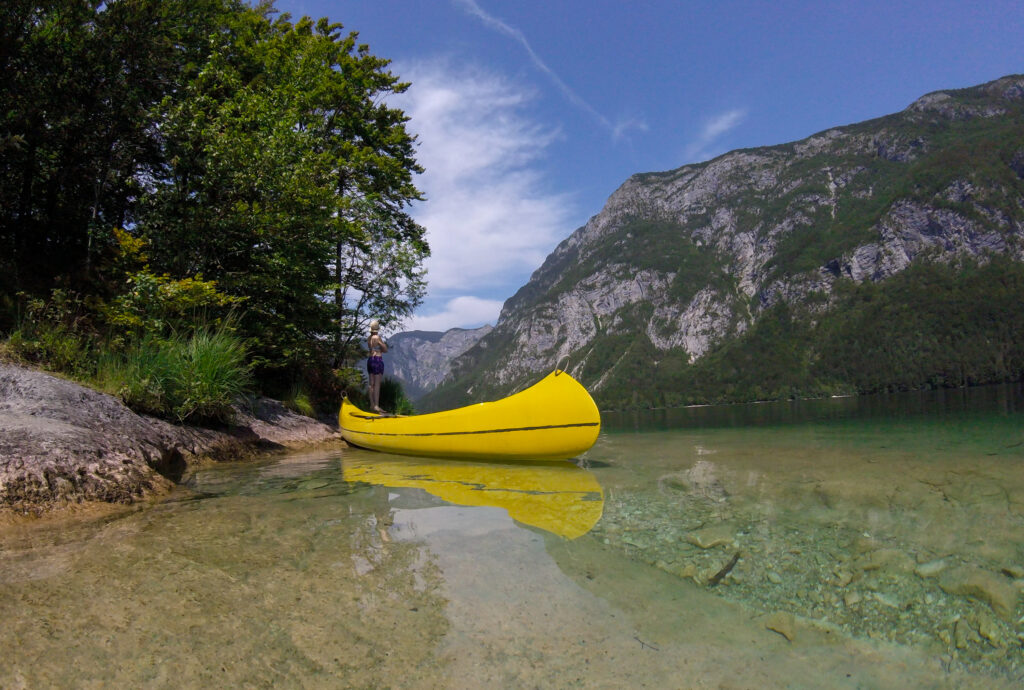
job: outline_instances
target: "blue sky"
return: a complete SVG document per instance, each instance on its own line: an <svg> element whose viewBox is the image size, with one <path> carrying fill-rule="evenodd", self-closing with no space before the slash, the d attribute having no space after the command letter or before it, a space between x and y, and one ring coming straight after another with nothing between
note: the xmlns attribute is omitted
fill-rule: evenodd
<svg viewBox="0 0 1024 690"><path fill-rule="evenodd" d="M394 103L412 118L408 126L419 138L418 159L427 170L417 182L428 198L412 207L414 218L426 227L433 254L428 263L428 296L405 329L441 330L495 323L503 301L515 293L557 244L602 208L608 196L633 173L668 170L739 148L785 143L833 127L896 112L929 91L970 86L1024 70L1024 3L1016 1L828 1L554 0L278 0L275 7L294 16L328 17L355 32L375 55L392 60L391 70L413 86Z"/></svg>

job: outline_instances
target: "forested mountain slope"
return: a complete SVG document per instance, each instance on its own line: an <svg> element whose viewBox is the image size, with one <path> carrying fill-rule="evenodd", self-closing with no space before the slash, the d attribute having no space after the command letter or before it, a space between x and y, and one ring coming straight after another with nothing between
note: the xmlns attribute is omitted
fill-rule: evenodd
<svg viewBox="0 0 1024 690"><path fill-rule="evenodd" d="M1024 371L1024 97L1024 76L1009 76L977 87L927 94L901 112L862 123L831 129L795 143L730 152L713 160L664 172L633 175L611 196L603 209L562 243L504 307L496 328L454 362L452 376L421 403L428 408L497 397L524 386L568 356L569 368L606 408L951 386L1017 379Z"/></svg>

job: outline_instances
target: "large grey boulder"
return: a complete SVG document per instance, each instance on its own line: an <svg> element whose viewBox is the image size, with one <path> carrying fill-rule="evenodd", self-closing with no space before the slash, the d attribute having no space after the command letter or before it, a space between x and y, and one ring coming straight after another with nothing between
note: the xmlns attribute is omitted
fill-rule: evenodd
<svg viewBox="0 0 1024 690"><path fill-rule="evenodd" d="M38 513L83 501L129 503L168 491L190 467L203 459L243 458L258 452L341 440L337 429L289 411L276 401L260 399L252 410L237 409L235 424L222 430L180 426L132 412L117 398L48 374L15 365L0 363L0 511Z"/></svg>

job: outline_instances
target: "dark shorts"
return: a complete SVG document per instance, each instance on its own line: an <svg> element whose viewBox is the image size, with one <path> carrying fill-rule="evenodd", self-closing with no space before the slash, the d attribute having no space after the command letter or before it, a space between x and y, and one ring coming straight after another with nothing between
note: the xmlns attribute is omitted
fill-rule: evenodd
<svg viewBox="0 0 1024 690"><path fill-rule="evenodd" d="M382 356L372 356L367 359L367 370L370 375L382 375L384 372L384 362Z"/></svg>

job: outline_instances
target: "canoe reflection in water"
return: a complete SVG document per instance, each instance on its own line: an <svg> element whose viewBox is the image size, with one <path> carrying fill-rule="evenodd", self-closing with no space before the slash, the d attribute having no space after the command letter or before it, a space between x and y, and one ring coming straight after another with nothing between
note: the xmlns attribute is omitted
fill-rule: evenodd
<svg viewBox="0 0 1024 690"><path fill-rule="evenodd" d="M486 506L502 508L517 522L544 530L569 539L574 539L587 533L599 520L603 511L603 490L592 473L566 461L531 464L504 464L401 458L349 452L343 459L344 480L396 488L417 488L453 504L468 506Z"/></svg>

